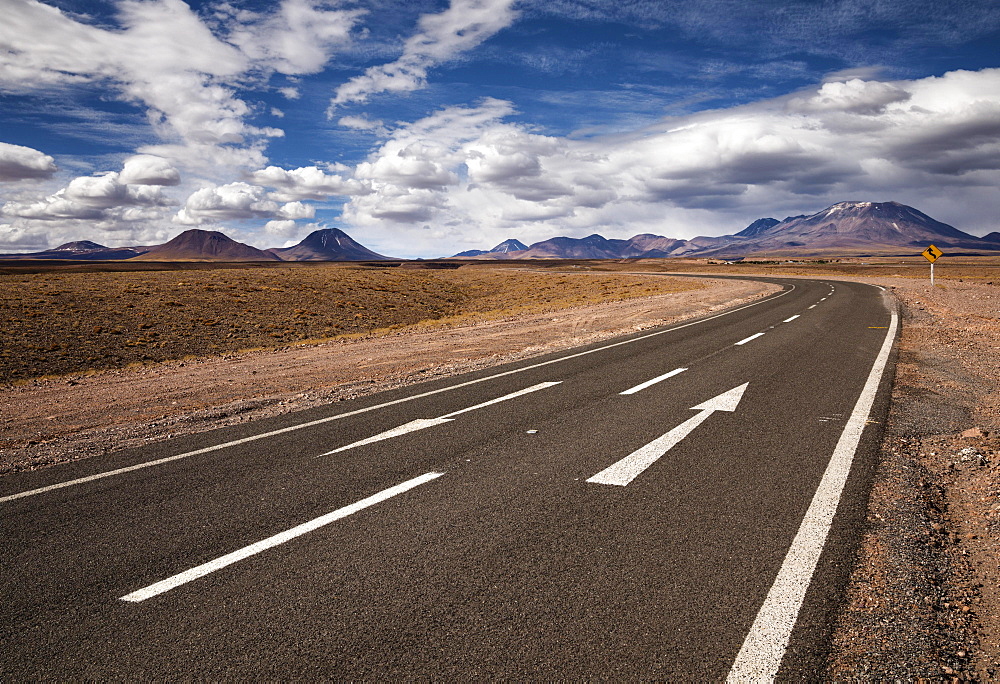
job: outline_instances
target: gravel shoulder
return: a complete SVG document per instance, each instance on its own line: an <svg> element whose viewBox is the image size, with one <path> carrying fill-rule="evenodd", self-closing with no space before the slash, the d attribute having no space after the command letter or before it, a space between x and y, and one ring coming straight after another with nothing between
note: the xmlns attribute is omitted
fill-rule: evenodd
<svg viewBox="0 0 1000 684"><path fill-rule="evenodd" d="M216 355L145 366L34 380L4 387L5 400L0 406L0 474L39 468L201 431L318 406L442 376L453 375L597 341L701 315L759 298L777 290L777 286L744 281L700 280L706 287L659 295L458 324L429 321L392 331L278 349Z"/></svg>
<svg viewBox="0 0 1000 684"><path fill-rule="evenodd" d="M933 289L926 279L894 278L858 279L887 287L901 306L902 330L890 414L870 501L866 530L848 587L845 605L835 632L826 678L838 681L920 680L995 681L1000 677L1000 361L1000 287L986 282L939 281Z"/></svg>

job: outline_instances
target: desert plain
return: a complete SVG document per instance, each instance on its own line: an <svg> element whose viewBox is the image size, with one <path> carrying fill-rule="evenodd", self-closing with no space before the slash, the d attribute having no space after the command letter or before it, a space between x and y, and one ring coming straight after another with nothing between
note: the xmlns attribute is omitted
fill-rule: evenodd
<svg viewBox="0 0 1000 684"><path fill-rule="evenodd" d="M826 677L835 680L913 679L994 680L1000 677L1000 362L1000 258L955 256L938 262L934 287L923 258L867 258L727 264L698 260L362 264L85 264L5 263L0 272L0 473L48 466L186 433L345 399L446 374L454 374L696 316L766 295L777 286L743 280L678 277L764 275L858 280L887 287L899 306L902 320L892 406L870 500L868 520L830 652Z"/></svg>

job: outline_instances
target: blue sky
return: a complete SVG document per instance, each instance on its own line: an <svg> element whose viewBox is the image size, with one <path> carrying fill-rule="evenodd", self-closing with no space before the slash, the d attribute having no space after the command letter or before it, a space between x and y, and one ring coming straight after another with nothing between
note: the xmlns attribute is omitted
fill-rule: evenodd
<svg viewBox="0 0 1000 684"><path fill-rule="evenodd" d="M291 245L318 227L341 227L368 247L392 256L429 257L491 246L511 237L529 243L559 235L625 237L646 232L680 238L736 232L758 217L812 213L841 200L901 201L975 235L999 229L994 208L1000 168L1000 2L826 0L802 2L539 0L183 2L179 0L59 1L6 0L0 29L0 252L32 251L83 238L113 246L160 243L189 228L217 229L259 247Z"/></svg>

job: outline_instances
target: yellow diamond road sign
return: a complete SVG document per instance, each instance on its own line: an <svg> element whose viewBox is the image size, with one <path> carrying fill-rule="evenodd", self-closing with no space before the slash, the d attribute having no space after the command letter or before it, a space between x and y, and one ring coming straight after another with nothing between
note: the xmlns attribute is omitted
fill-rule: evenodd
<svg viewBox="0 0 1000 684"><path fill-rule="evenodd" d="M943 255L943 252L938 248L935 245L931 244L927 249L922 252L922 254L929 262L934 263L939 257Z"/></svg>

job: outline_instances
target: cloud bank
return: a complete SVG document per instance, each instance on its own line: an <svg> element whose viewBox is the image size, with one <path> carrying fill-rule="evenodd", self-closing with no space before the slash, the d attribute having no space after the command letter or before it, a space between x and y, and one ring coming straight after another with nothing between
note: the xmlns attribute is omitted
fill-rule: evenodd
<svg viewBox="0 0 1000 684"><path fill-rule="evenodd" d="M646 231L680 237L735 231L762 215L815 211L842 199L898 199L940 216L968 216L973 220L960 227L985 232L990 225L989 197L1000 180L1000 70L950 72L942 77L890 82L851 80L827 83L809 91L741 107L667 119L632 134L575 140L537 134L526 126L505 121L514 112L512 103L486 99L474 107L450 107L398 130L355 171L372 186L371 194L353 197L344 208L345 220L387 240L395 232L400 242L420 244L426 251L451 239L478 246L512 236L531 241L560 234L583 235L596 231L623 237ZM968 206L982 206L981 214L969 213Z"/></svg>

